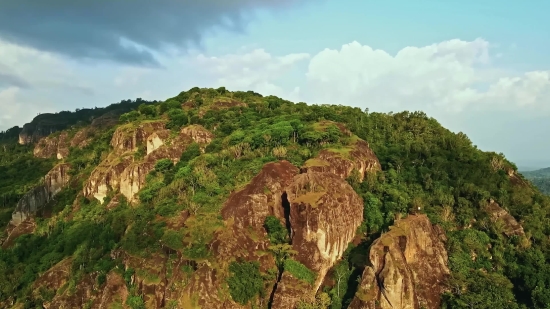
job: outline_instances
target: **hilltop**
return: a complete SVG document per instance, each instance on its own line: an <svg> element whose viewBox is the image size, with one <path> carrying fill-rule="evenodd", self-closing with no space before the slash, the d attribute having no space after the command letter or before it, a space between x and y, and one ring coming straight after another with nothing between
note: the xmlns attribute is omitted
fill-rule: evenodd
<svg viewBox="0 0 550 309"><path fill-rule="evenodd" d="M39 115L31 123L0 133L0 223L7 228L0 235L0 308L252 308L545 308L550 301L550 198L544 195L501 154L481 151L462 133L453 133L422 112L374 113L341 105L306 105L252 92L233 92L223 89L192 88L164 101L127 100L109 107Z"/></svg>

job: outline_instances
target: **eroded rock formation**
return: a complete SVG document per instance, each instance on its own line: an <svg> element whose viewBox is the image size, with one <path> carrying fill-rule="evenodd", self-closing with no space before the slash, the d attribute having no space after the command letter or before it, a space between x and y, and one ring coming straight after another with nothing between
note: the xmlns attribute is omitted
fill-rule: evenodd
<svg viewBox="0 0 550 309"><path fill-rule="evenodd" d="M358 139L354 144L343 149L339 150L334 150L326 149L321 151L318 157L308 160L302 168L303 171L310 171L332 173L339 176L344 179L350 176L355 169L358 173L359 181L362 181L367 172L380 170L380 164L374 153L370 148L367 142Z"/></svg>
<svg viewBox="0 0 550 309"><path fill-rule="evenodd" d="M294 176L298 174L300 170L287 161L266 164L245 188L232 194L224 205L222 215L226 223L226 228L215 236L212 246L218 264L226 266L234 258L260 262L261 270L265 272L269 269L275 267L275 261L268 248L270 244L267 238L267 234L263 225L267 216L274 215L284 222L285 218L284 200L286 195L285 188L292 183ZM188 298L195 296L202 308L224 309L229 308L243 308L231 300L228 295L217 293L224 280L224 276L205 264L197 270L196 274L187 290Z"/></svg>
<svg viewBox="0 0 550 309"><path fill-rule="evenodd" d="M293 181L286 189L290 210L291 243L294 250L299 252L294 258L316 273L317 277L313 285L308 288L296 283L292 276L283 276L275 293L273 301L273 308L294 308L296 302L308 296L314 296L329 270L342 255L353 238L363 218L363 202L350 185L338 175L330 173L307 172L294 177Z"/></svg>
<svg viewBox="0 0 550 309"><path fill-rule="evenodd" d="M70 177L69 172L70 168L70 164L59 164L46 174L43 183L37 186L25 194L18 203L15 210L12 215L11 225L17 226L35 212L43 207L57 194L69 183Z"/></svg>
<svg viewBox="0 0 550 309"><path fill-rule="evenodd" d="M69 156L69 147L75 147L82 148L88 145L90 141L89 135L93 130L89 128L85 128L78 131L71 137L67 131L63 131L57 134L50 135L46 137L41 138L36 144L33 151L34 156L40 158L52 158L63 159Z"/></svg>
<svg viewBox="0 0 550 309"><path fill-rule="evenodd" d="M410 215L406 218L399 220L391 227L389 231L376 240L371 247L369 257L371 265L364 270L359 288L349 308L354 309L372 309L377 308L388 309L392 308L413 309L435 309L440 307L440 298L445 288L445 282L449 273L447 253L444 245L445 237L442 229L431 224L427 216L423 215Z"/></svg>
<svg viewBox="0 0 550 309"><path fill-rule="evenodd" d="M517 221L517 220L504 209L500 207L500 205L491 199L485 208L485 211L490 215L491 221L496 222L500 222L503 226L503 233L508 237L516 235L517 236L521 236L525 235L523 227Z"/></svg>
<svg viewBox="0 0 550 309"><path fill-rule="evenodd" d="M114 150L94 170L83 188L83 194L88 197L92 196L101 202L107 196L110 191L119 191L131 202L137 201L136 193L143 187L147 174L154 169L156 162L161 159L169 159L177 163L186 147L194 141L204 146L211 141L212 134L202 127L197 125L183 128L179 134L165 129L164 121L155 121L141 124L136 126L131 124L119 127L115 132L111 140L111 145ZM141 146L146 154L142 159L134 155Z"/></svg>

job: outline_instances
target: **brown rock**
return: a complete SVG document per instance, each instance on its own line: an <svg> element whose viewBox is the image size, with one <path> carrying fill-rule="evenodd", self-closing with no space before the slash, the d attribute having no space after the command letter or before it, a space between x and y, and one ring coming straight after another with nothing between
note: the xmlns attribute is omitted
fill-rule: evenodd
<svg viewBox="0 0 550 309"><path fill-rule="evenodd" d="M329 269L340 259L355 235L356 231L363 219L363 202L350 185L339 176L331 173L323 173L310 172L295 176L292 183L288 186L286 191L290 207L290 219L292 247L298 253L294 258L316 273L317 277L313 285L308 290L291 282L295 280L289 276L283 277L278 286L273 299L273 308L293 308L297 302L306 295L315 295ZM295 287L293 293L289 287Z"/></svg>
<svg viewBox="0 0 550 309"><path fill-rule="evenodd" d="M433 309L440 307L440 298L445 289L445 282L450 272L447 265L447 255L440 229L435 228L425 215L410 215L406 218L398 221L384 234L374 242L370 250L369 258L372 265L365 269L360 286L349 308L354 309L379 308L391 308L418 309L422 308Z"/></svg>
<svg viewBox="0 0 550 309"><path fill-rule="evenodd" d="M10 223L15 226L26 220L31 215L43 207L69 183L70 177L69 173L70 169L70 164L58 164L45 175L43 183L37 186L25 194L18 203L12 215L12 219Z"/></svg>
<svg viewBox="0 0 550 309"><path fill-rule="evenodd" d="M523 227L518 223L516 219L505 210L498 205L495 201L491 199L485 208L485 210L490 216L492 222L501 222L504 227L503 233L508 237L516 235L519 236L524 236L525 234Z"/></svg>
<svg viewBox="0 0 550 309"><path fill-rule="evenodd" d="M359 172L359 181L363 180L367 172L380 170L380 164L374 153L370 148L367 142L358 139L354 144L338 151L336 150L325 149L320 152L318 157L308 160L302 168L303 173L308 171L332 173L337 175L344 179L350 176L355 169Z"/></svg>
<svg viewBox="0 0 550 309"><path fill-rule="evenodd" d="M179 135L174 136L172 132L168 130L161 130L154 132L146 138L147 146L147 154L145 158L139 162L135 162L125 168L121 175L120 192L131 202L137 202L136 194L144 185L147 174L154 169L156 162L161 159L169 159L177 163L186 147L194 141L203 145L208 144L212 139L212 134L201 126L190 126L182 129Z"/></svg>
<svg viewBox="0 0 550 309"><path fill-rule="evenodd" d="M69 149L68 132L62 132L55 136L48 136L40 139L36 145L33 151L34 156L40 158L47 158L56 157L57 159L61 159L66 158L69 154Z"/></svg>
<svg viewBox="0 0 550 309"><path fill-rule="evenodd" d="M194 141L202 146L204 146L210 143L214 137L214 135L209 131L200 125L189 125L191 126L184 127L181 131L181 133L190 136Z"/></svg>
<svg viewBox="0 0 550 309"><path fill-rule="evenodd" d="M138 146L146 142L146 138L150 136L153 132L165 129L165 121L152 121L150 122L145 122L137 125L133 124L129 124L118 127L114 134L111 140L111 145L115 150L119 152L132 151L136 151L138 148Z"/></svg>
<svg viewBox="0 0 550 309"><path fill-rule="evenodd" d="M226 228L221 232L216 234L215 239L212 243L212 249L219 265L227 266L232 259L238 258L251 261L259 261L263 272L275 267L274 257L268 252L269 243L266 232L263 226L266 217L270 215L278 216L284 223L284 212L283 203L285 199L285 187L292 183L294 177L300 171L288 161L281 161L266 164L257 176L252 179L250 183L241 190L232 194L224 205L221 213L226 223ZM188 296L195 295L198 299L201 308L244 308L238 304L234 303L228 295L217 293L223 284L224 277L215 269L204 264L197 271L186 292Z"/></svg>

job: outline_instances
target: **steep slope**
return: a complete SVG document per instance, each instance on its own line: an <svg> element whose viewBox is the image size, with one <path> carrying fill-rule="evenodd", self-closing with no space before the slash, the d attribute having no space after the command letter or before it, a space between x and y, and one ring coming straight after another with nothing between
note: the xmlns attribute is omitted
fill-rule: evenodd
<svg viewBox="0 0 550 309"><path fill-rule="evenodd" d="M15 128L0 134L0 171L14 180L0 179L0 194L8 223L13 212L27 217L15 229L13 224L4 232L0 260L0 307L91 308L434 308L544 308L550 299L547 287L550 283L550 200L524 181L514 166L501 155L476 149L464 134L450 132L422 113L377 114L342 106L295 104L272 96L264 97L256 93L194 88L161 102L123 102L121 106L134 107L119 113L121 105L100 109L41 115L23 129ZM53 173L44 184L40 181L56 165Z"/></svg>

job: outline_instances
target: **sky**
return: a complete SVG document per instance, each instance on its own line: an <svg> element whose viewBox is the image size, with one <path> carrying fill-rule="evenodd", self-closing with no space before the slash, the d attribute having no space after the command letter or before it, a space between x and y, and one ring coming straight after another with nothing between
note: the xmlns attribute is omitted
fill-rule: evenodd
<svg viewBox="0 0 550 309"><path fill-rule="evenodd" d="M0 0L0 131L29 122L39 113L108 105L126 99L164 100L192 87L225 87L230 90L251 90L267 95L275 95L296 102L340 104L360 107L379 112L422 110L454 132L463 131L481 150L501 152L523 169L550 166L550 56L550 24L544 18L550 8L550 1L521 1L425 0L408 1L332 0L84 0Z"/></svg>

